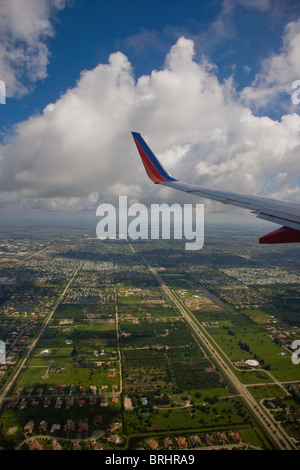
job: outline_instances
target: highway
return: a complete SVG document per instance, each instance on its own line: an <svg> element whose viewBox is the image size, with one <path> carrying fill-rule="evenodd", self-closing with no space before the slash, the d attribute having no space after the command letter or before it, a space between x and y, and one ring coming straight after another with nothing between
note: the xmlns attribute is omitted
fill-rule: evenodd
<svg viewBox="0 0 300 470"><path fill-rule="evenodd" d="M198 323L188 308L182 305L182 303L168 287L159 274L148 262L143 255L140 255L143 261L157 280L167 296L171 299L180 311L182 315L205 346L211 356L224 376L229 380L236 390L238 394L240 394L253 414L264 430L267 435L270 435L271 439L275 442L278 448L282 450L297 450L297 447L288 438L287 434L274 425L274 423L269 416L265 414L249 391L248 391L246 386L241 383L234 373L228 366L222 356L217 350L216 346L210 341L204 332L204 330ZM133 246L129 244L132 251L134 252Z"/></svg>

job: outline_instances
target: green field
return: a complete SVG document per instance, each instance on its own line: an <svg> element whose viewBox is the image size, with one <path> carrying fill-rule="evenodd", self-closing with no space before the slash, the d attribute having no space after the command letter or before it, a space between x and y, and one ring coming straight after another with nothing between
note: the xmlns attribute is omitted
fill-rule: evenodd
<svg viewBox="0 0 300 470"><path fill-rule="evenodd" d="M92 385L99 387L102 385L108 385L111 392L111 385L117 385L119 390L119 363L113 363L109 366L105 365L92 367L85 367L78 365L74 366L72 358L59 357L57 358L33 358L24 372L18 382L18 387L33 387L42 386L46 384L54 386L64 385L69 386L73 384L80 386L90 387ZM115 378L106 377L112 369L116 369L116 374ZM50 366L50 369L47 375L46 374ZM56 368L61 368L58 372Z"/></svg>
<svg viewBox="0 0 300 470"><path fill-rule="evenodd" d="M278 380L283 381L297 380L299 377L299 372L291 360L291 354L285 348L274 343L270 337L264 332L263 332L259 326L252 326L235 327L230 330L219 328L211 328L210 333L224 352L225 352L232 362L254 358L258 358L261 363L261 367L270 366L268 369ZM247 350L240 345L248 345ZM227 332L232 330L233 334Z"/></svg>
<svg viewBox="0 0 300 470"><path fill-rule="evenodd" d="M260 386L248 387L248 389L255 399L259 401L259 400L267 398L280 397L284 397L286 396L286 392L280 387L276 385L270 385L266 386Z"/></svg>
<svg viewBox="0 0 300 470"><path fill-rule="evenodd" d="M130 434L140 432L145 432L153 430L160 431L184 430L205 427L211 427L230 426L247 423L250 419L245 408L241 404L238 400L232 399L228 401L224 400L213 404L205 403L199 404L189 407L173 408L169 407L163 410L148 411L146 408L144 412L141 408L138 412L125 412L124 417L124 424L126 433Z"/></svg>

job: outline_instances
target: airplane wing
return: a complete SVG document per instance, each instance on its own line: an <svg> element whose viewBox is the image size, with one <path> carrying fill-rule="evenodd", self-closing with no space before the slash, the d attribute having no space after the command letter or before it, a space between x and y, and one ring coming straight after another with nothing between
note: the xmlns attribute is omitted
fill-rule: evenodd
<svg viewBox="0 0 300 470"><path fill-rule="evenodd" d="M146 143L140 134L136 132L131 132L148 176L154 183L163 185L201 197L211 199L227 204L250 210L256 217L282 225L282 227L260 238L259 242L263 244L280 243L293 243L300 242L300 204L284 201L279 201L267 198L240 194L203 188L195 185L180 181L172 177L163 167L157 158Z"/></svg>

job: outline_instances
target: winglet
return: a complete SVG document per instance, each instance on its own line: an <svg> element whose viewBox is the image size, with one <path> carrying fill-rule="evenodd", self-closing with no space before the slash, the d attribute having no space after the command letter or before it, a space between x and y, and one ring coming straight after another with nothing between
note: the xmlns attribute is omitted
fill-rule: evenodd
<svg viewBox="0 0 300 470"><path fill-rule="evenodd" d="M140 134L136 132L132 132L132 135L138 150L144 166L148 176L154 183L160 183L170 181L176 181L176 179L172 178L169 174L163 167L157 158L148 146Z"/></svg>

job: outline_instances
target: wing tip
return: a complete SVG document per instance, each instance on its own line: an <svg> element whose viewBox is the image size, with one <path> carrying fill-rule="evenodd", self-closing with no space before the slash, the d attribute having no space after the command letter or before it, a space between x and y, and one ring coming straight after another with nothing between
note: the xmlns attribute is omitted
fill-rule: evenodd
<svg viewBox="0 0 300 470"><path fill-rule="evenodd" d="M295 229L283 226L284 227L282 227L263 236L259 239L259 243L262 244L269 244L292 243L299 243L300 241L300 231Z"/></svg>

